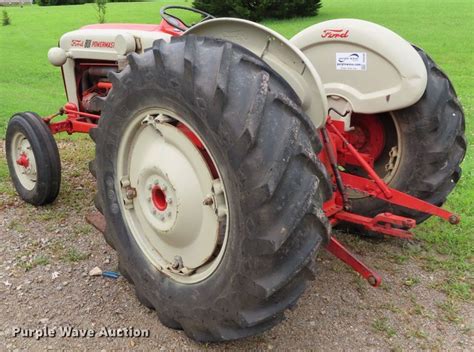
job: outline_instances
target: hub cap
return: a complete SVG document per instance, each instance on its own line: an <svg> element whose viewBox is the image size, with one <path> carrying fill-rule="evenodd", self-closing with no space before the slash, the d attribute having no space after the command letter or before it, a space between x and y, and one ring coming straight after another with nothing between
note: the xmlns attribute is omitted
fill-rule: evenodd
<svg viewBox="0 0 474 352"><path fill-rule="evenodd" d="M12 138L12 149L11 147L12 155L12 159L14 162L15 175L16 174L22 186L27 190L31 190L35 187L37 179L37 171L36 162L32 148L30 143L24 134L18 131Z"/></svg>
<svg viewBox="0 0 474 352"><path fill-rule="evenodd" d="M211 154L199 137L186 125L188 133L183 132L183 121L172 112L163 110L153 110L136 117L125 133L119 149L118 172L120 183L118 187L123 198L122 208L128 226L135 240L147 258L161 271L176 280L185 283L197 282L211 275L222 258L227 238L228 220L227 203L223 184L213 158L206 158L200 148L204 148L206 156ZM213 177L213 170L217 170L218 177ZM189 130L193 134L193 138L189 138Z"/></svg>

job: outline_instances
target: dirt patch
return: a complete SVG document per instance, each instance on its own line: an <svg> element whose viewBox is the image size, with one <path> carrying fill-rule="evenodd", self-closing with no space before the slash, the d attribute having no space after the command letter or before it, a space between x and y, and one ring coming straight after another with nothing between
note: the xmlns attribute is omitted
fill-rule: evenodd
<svg viewBox="0 0 474 352"><path fill-rule="evenodd" d="M58 201L51 206L36 208L23 203L6 191L0 195L0 350L31 349L66 349L109 350L123 348L142 350L199 349L312 349L332 351L349 350L470 350L474 344L472 325L474 321L474 309L471 303L448 297L439 290L440 283L446 278L447 273L427 271L417 260L405 260L407 247L417 246L417 242L409 243L397 240L376 241L360 239L351 235L337 235L384 277L382 288L374 289L352 271L324 251L319 254L319 275L310 285L295 310L287 312L287 319L280 325L265 334L240 341L222 344L198 344L187 338L182 332L168 329L160 324L155 313L142 306L135 297L133 288L121 276L118 280L89 276L88 271L97 265L104 270L116 270L116 255L97 231L85 222L84 216L93 209L94 180L87 172L87 162L93 155L92 144L84 139L73 142L60 141L60 146L63 168L63 184ZM15 327L52 330L67 326L100 332L101 327L149 329L150 338L111 337L68 338L52 337L41 338L13 336ZM3 142L0 151L0 158L4 159Z"/></svg>

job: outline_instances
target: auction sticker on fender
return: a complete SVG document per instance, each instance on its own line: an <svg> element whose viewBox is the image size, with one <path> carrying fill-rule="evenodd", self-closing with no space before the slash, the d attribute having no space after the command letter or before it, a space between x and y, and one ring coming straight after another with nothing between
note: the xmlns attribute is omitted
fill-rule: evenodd
<svg viewBox="0 0 474 352"><path fill-rule="evenodd" d="M343 53L336 53L336 70L345 70L366 71L367 69L367 53L363 52L347 52Z"/></svg>

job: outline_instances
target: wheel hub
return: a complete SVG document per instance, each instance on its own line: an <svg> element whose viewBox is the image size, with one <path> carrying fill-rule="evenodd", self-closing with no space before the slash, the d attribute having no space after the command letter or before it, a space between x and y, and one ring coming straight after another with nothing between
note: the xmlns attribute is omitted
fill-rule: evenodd
<svg viewBox="0 0 474 352"><path fill-rule="evenodd" d="M379 157L383 150L385 145L385 132L384 127L377 115L362 115L353 113L351 122L354 128L347 135L349 142L360 152L370 154L375 161Z"/></svg>
<svg viewBox="0 0 474 352"><path fill-rule="evenodd" d="M227 224L227 206L221 181L213 176L214 167L210 167L200 148L206 147L195 135L190 139L189 133L184 133L180 122L163 114L149 114L126 132L119 151L119 178L126 179L127 188L122 187L125 217L132 233L138 244L151 262L160 269L171 276L175 275L198 276L192 280L204 277L200 273L210 267L216 257L222 243L222 223ZM136 196L131 199L127 197L126 191L136 190ZM196 144L199 140L199 149Z"/></svg>
<svg viewBox="0 0 474 352"><path fill-rule="evenodd" d="M151 197L153 204L158 211L165 211L168 205L166 197L167 197L165 191L158 185L153 187L151 193Z"/></svg>
<svg viewBox="0 0 474 352"><path fill-rule="evenodd" d="M17 164L24 167L24 168L28 168L29 166L29 159L25 152L22 152L20 156L16 161Z"/></svg>
<svg viewBox="0 0 474 352"><path fill-rule="evenodd" d="M172 230L177 219L178 209L177 195L174 187L158 168L145 168L139 173L138 180L138 188L137 195L140 206L148 222L152 227L161 232L167 232Z"/></svg>
<svg viewBox="0 0 474 352"><path fill-rule="evenodd" d="M26 189L31 190L35 187L37 179L37 170L35 157L30 143L26 137L20 132L18 132L13 136L12 141L12 160L16 160L14 166L16 175L21 183Z"/></svg>

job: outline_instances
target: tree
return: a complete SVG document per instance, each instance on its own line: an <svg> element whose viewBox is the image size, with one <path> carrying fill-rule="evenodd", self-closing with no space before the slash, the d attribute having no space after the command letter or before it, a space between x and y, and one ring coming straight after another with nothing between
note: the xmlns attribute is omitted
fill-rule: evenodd
<svg viewBox="0 0 474 352"><path fill-rule="evenodd" d="M106 10L107 0L96 0L95 4L96 6L97 15L99 23L105 23Z"/></svg>
<svg viewBox="0 0 474 352"><path fill-rule="evenodd" d="M2 13L2 25L5 26L6 26L11 24L11 20L9 16L7 11L5 10L3 10Z"/></svg>
<svg viewBox="0 0 474 352"><path fill-rule="evenodd" d="M193 6L209 13L217 17L236 17L243 18L255 21L259 21L265 18L276 18L281 19L286 18L315 16L322 5L320 0L194 0Z"/></svg>

